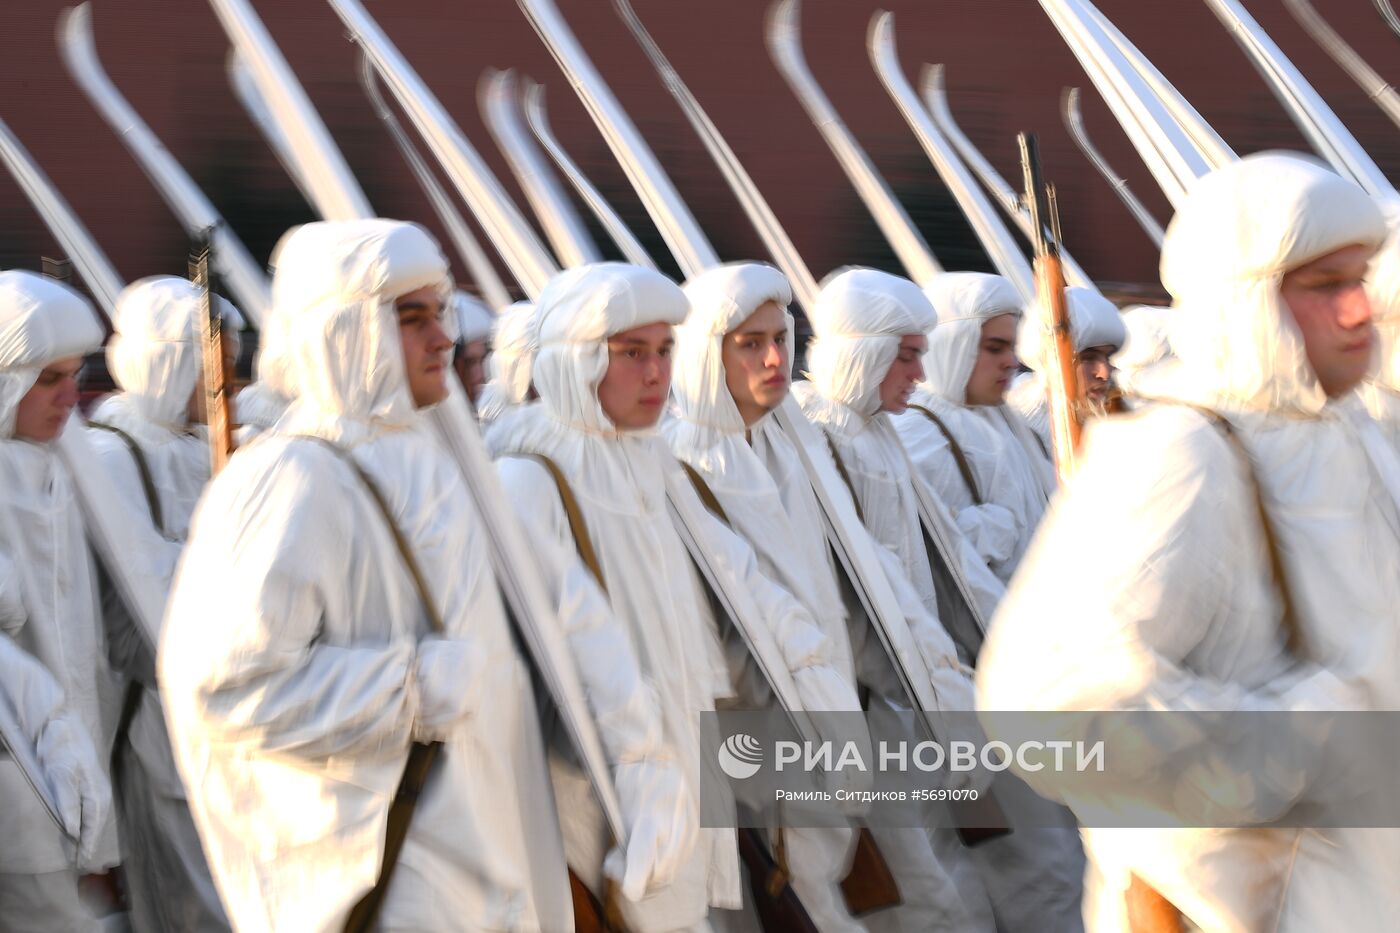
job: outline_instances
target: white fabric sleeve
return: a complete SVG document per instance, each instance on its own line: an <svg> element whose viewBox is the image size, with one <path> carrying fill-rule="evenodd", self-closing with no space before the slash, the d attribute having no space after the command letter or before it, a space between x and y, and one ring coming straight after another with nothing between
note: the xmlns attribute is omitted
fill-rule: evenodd
<svg viewBox="0 0 1400 933"><path fill-rule="evenodd" d="M1038 790L1066 800L1083 791L1106 804L1157 805L1169 811L1214 796L1212 817L1239 823L1267 821L1287 809L1320 771L1324 757L1314 738L1300 733L1270 749L1261 747L1264 731L1239 728L1230 736L1202 742L1203 726L1193 716L1163 717L1159 712L1335 710L1365 708L1360 696L1332 673L1287 657L1275 611L1263 620L1259 583L1270 579L1255 501L1238 455L1203 417L1184 411L1090 433L1081 466L1044 521L995 619L978 666L979 707L992 710L1160 711L1133 717L1128 731L1122 718L1074 717L1075 738L1089 728L1109 743L1130 743L1134 774L1117 773L1117 785L1076 772L1025 775ZM1205 644L1215 652L1240 653L1242 633L1262 631L1256 638L1273 651L1277 672L1256 687L1192 671L1192 655ZM1224 776L1239 783L1237 793L1221 794ZM1143 464L1150 464L1154 480L1142 476ZM1112 530L1111 546L1104 546L1104 529Z"/></svg>
<svg viewBox="0 0 1400 933"><path fill-rule="evenodd" d="M955 511L955 519L959 528L985 563L993 565L1001 564L1010 558L1014 551L1019 535L1019 526L1013 512L996 503L985 503L981 505L973 505Z"/></svg>
<svg viewBox="0 0 1400 933"><path fill-rule="evenodd" d="M113 802L110 784L92 741L78 718L65 709L63 691L49 670L7 636L0 635L0 699L9 709L22 734L15 739L30 741L67 833L78 842L74 868L80 871L90 868Z"/></svg>
<svg viewBox="0 0 1400 933"><path fill-rule="evenodd" d="M473 641L457 637L427 636L419 642L412 669L413 688L417 698L417 712L413 727L413 739L420 742L443 741L480 706L482 677L490 660Z"/></svg>
<svg viewBox="0 0 1400 933"><path fill-rule="evenodd" d="M230 502L206 499L220 514L203 521L210 509L204 508L172 591L166 630L181 632L175 651L168 636L157 660L162 688L173 682L192 688L201 723L211 741L248 745L265 752L315 760L337 755L371 757L401 755L407 748L418 705L411 672L417 645L414 639L333 645L319 639L327 594L345 589L348 573L343 553L333 542L350 540L353 530L342 484L328 481L324 470L310 470L305 459L289 456L279 460L272 482L244 485Z"/></svg>
<svg viewBox="0 0 1400 933"><path fill-rule="evenodd" d="M986 500L992 484L986 478L976 476L984 502L980 506L974 501L947 441L939 430L921 412L911 411L892 421L914 467L933 491L949 508L959 528L982 559L989 564L998 564L1010 558L1015 549L1021 530L1017 517L1007 508Z"/></svg>

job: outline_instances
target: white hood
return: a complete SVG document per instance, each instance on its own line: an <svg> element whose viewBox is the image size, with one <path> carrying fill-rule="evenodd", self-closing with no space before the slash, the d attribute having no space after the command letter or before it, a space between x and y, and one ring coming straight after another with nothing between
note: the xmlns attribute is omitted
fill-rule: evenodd
<svg viewBox="0 0 1400 933"><path fill-rule="evenodd" d="M1270 153L1251 156L1215 171L1198 182L1168 228L1161 258L1161 280L1173 297L1180 320L1172 329L1172 344L1181 362L1181 392L1195 399L1237 410L1287 411L1306 415L1319 413L1328 400L1308 362L1300 332L1283 304L1279 290L1285 271L1355 243L1378 249L1388 234L1380 208L1359 186L1300 156Z"/></svg>
<svg viewBox="0 0 1400 933"><path fill-rule="evenodd" d="M589 432L616 435L615 428L597 399L597 388L606 372L608 360L607 338L615 334L651 323L681 324L685 319L689 304L675 282L653 271L620 263L596 263L574 268L550 281L538 302L538 349L530 375L546 411L560 423Z"/></svg>
<svg viewBox="0 0 1400 933"><path fill-rule="evenodd" d="M879 409L878 389L896 356L902 336L927 334L936 323L936 314L927 297L909 280L872 269L854 268L838 272L826 280L809 315L815 334L807 353L808 378L822 398L846 406L862 417L873 416Z"/></svg>
<svg viewBox="0 0 1400 933"><path fill-rule="evenodd" d="M1374 381L1380 386L1393 392L1400 392L1400 229L1393 233L1373 259L1368 275L1368 290L1379 339L1379 370Z"/></svg>
<svg viewBox="0 0 1400 933"><path fill-rule="evenodd" d="M492 335L496 316L485 303L466 292L459 289L453 292L452 304L457 330L457 341L464 343L468 343L486 340Z"/></svg>
<svg viewBox="0 0 1400 933"><path fill-rule="evenodd" d="M295 401L285 415L287 433L310 433L350 447L381 432L411 427L418 416L405 379L394 299L426 286L437 286L445 304L452 294L447 263L435 241L419 226L402 222L378 219L349 222L308 224L291 233L282 243L274 286L275 313L286 316L285 383Z"/></svg>
<svg viewBox="0 0 1400 933"><path fill-rule="evenodd" d="M75 291L55 281L24 270L0 271L0 441L13 437L18 404L33 385L46 365L60 359L87 354L99 348L104 336L91 305Z"/></svg>
<svg viewBox="0 0 1400 933"><path fill-rule="evenodd" d="M1078 353L1092 347L1109 346L1116 352L1125 343L1127 332L1117 307L1095 290L1081 287L1066 288L1066 293L1074 351ZM1040 374L1053 365L1047 355L1054 350L1049 334L1048 315L1037 305L1032 308L1018 334L1017 354L1024 365Z"/></svg>
<svg viewBox="0 0 1400 933"><path fill-rule="evenodd" d="M201 317L203 310L203 292L188 280L170 275L145 278L126 287L118 298L113 318L114 332L106 348L108 371L126 399L125 404L141 419L173 431L185 429L187 403L196 386L202 360ZM225 333L237 349L243 320L237 309L223 298L214 297L227 329Z"/></svg>
<svg viewBox="0 0 1400 933"><path fill-rule="evenodd" d="M926 293L937 314L937 324L930 329L928 349L924 356L925 389L954 405L965 405L967 382L976 363L983 323L1004 314L1013 314L1018 320L1023 316L1019 296L1008 280L1001 276L979 273L944 273L931 281L926 288Z"/></svg>
<svg viewBox="0 0 1400 933"><path fill-rule="evenodd" d="M524 403L529 395L531 370L534 356L538 348L536 304L522 300L509 306L496 316L491 337L492 351L486 362L488 379L477 407L479 420L484 424L495 422L512 409Z"/></svg>
<svg viewBox="0 0 1400 933"><path fill-rule="evenodd" d="M1152 395L1153 391L1145 386L1145 378L1168 370L1174 358L1169 332L1177 315L1171 308L1145 305L1138 305L1125 308L1120 315L1126 331L1126 340L1111 360L1115 369L1115 383L1128 395Z"/></svg>
<svg viewBox="0 0 1400 933"><path fill-rule="evenodd" d="M792 316L785 311L793 296L787 278L774 267L756 263L734 263L713 268L693 278L683 287L690 311L685 323L677 328L671 391L680 422L666 429L672 447L680 458L716 474L726 476L756 465L750 460L751 450L745 439L745 425L727 386L722 350L724 337L768 301L782 305L789 322ZM735 484L746 486L753 476L734 475Z"/></svg>

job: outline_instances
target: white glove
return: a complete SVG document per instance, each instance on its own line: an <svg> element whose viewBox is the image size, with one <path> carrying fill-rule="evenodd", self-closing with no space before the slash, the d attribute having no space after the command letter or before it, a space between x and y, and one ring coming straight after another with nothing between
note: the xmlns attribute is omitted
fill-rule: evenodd
<svg viewBox="0 0 1400 933"><path fill-rule="evenodd" d="M77 844L75 868L81 873L90 867L112 806L112 792L109 780L100 763L86 730L64 715L47 722L36 744L36 755L54 798L64 830Z"/></svg>
<svg viewBox="0 0 1400 933"><path fill-rule="evenodd" d="M614 777L628 832L624 853L620 847L612 850L604 861L604 875L621 882L622 896L634 902L672 882L680 868L690 856L699 834L698 804L677 762L649 759L619 765Z"/></svg>
<svg viewBox="0 0 1400 933"><path fill-rule="evenodd" d="M470 641L432 637L420 640L413 668L418 700L418 710L413 729L413 741L428 742L444 740L458 724L478 707L486 660L479 648Z"/></svg>

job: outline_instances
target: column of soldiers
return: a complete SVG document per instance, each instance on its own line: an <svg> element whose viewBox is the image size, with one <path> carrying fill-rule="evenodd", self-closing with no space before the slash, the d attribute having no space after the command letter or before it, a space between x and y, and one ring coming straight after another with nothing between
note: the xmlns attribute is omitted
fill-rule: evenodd
<svg viewBox="0 0 1400 933"><path fill-rule="evenodd" d="M122 907L133 930L572 930L592 904L615 930L777 930L756 903L740 832L700 826L701 711L740 707L806 714L906 709L925 695L942 710L1391 710L1400 702L1400 425L1396 413L1396 250L1379 208L1360 188L1305 159L1274 154L1246 158L1203 179L1172 221L1160 263L1172 310L1126 317L1088 292L1068 295L1081 390L1095 409L1075 475L1060 487L1050 460L1043 377L1030 309L999 276L948 273L927 287L872 269L830 275L813 307L805 380L792 383L792 291L782 273L759 262L719 266L683 284L619 262L574 267L494 320L494 352L483 365L490 313L455 291L440 247L417 225L387 220L312 223L287 233L273 256L273 310L263 329L256 383L240 395L240 449L211 480L200 383L202 294L182 278L143 279L122 293L105 353L120 392L75 418L80 363L104 338L89 305L72 289L25 271L0 272L0 698L54 805L53 819L13 759L0 757L0 929L98 931ZM1384 929L1400 912L1400 831L1273 829L1249 807L1269 792L1222 753L1217 771L1241 787L1242 829L1079 829L1073 812L1084 789L1068 771L1035 781L1037 820L972 846L931 813L903 828L864 830L855 812L829 826L762 833L812 930L1146 930L1163 921L1208 930ZM470 395L508 503L525 530L606 756L626 832L615 838L516 637L481 507L426 417L459 390ZM73 469L107 474L123 521L148 527L162 543L168 599L158 644L137 626L86 532ZM779 416L806 418L899 610L898 633L922 672L911 700L846 565L833 554L819 489ZM1141 780L1118 791L1123 805L1169 809L1175 760L1212 751L1142 742ZM887 865L899 898L870 913L854 910L840 886L867 838ZM1121 350L1140 364L1121 407L1110 361ZM82 432L94 461L76 466L59 450L63 432ZM1324 793L1305 769L1289 784L1290 805Z"/></svg>

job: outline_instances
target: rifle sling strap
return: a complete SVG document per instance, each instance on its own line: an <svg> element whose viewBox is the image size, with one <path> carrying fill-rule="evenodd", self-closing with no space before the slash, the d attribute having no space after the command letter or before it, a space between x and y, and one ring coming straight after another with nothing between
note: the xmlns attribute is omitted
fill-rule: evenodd
<svg viewBox="0 0 1400 933"><path fill-rule="evenodd" d="M354 905L347 918L344 929L348 933L367 933L377 927L378 916L402 850L419 797L441 748L440 741L427 744L415 743L411 745L404 771L388 812L383 858L377 883ZM415 587L431 630L440 635L446 629L416 559L379 488L349 452L322 438L302 434L303 439L316 441L339 457L351 469L383 518Z"/></svg>
<svg viewBox="0 0 1400 933"><path fill-rule="evenodd" d="M550 474L559 494L579 557L591 572L599 586L607 594L607 587L600 561L590 536L587 524L576 497L567 479L555 461L544 454L532 453L520 455L538 462Z"/></svg>
<svg viewBox="0 0 1400 933"><path fill-rule="evenodd" d="M985 503L979 491L971 465L960 445L942 419L931 410L921 405L909 404L908 408L922 414L935 425L946 441L963 480L974 504L979 506Z"/></svg>
<svg viewBox="0 0 1400 933"><path fill-rule="evenodd" d="M90 421L88 426L115 434L128 450L135 464L145 497L151 519L157 534L164 536L163 510L148 459L136 440L124 430L103 422ZM124 751L134 718L140 707L145 686L134 678L130 678L126 684L119 716L110 751L109 767L114 783L120 783L125 775Z"/></svg>
<svg viewBox="0 0 1400 933"><path fill-rule="evenodd" d="M152 521L158 534L165 535L162 507L149 462L136 440L127 432L113 425L96 421L89 421L90 427L109 432L116 435L123 443L130 453L137 469Z"/></svg>
<svg viewBox="0 0 1400 933"><path fill-rule="evenodd" d="M1247 481L1252 491L1261 532L1269 559L1271 579L1280 600L1282 610L1280 624L1284 634L1286 649L1295 657L1305 657L1305 645L1296 612L1296 606L1276 534L1276 530L1267 508L1254 459L1235 427L1224 415L1207 407L1180 402L1195 410L1219 429L1222 435L1236 452L1245 467Z"/></svg>
<svg viewBox="0 0 1400 933"><path fill-rule="evenodd" d="M688 463L680 461L697 494L707 509L717 518L727 526L733 526L725 511L712 490L701 474Z"/></svg>
<svg viewBox="0 0 1400 933"><path fill-rule="evenodd" d="M837 470L850 494L858 520L864 525L865 520L862 508L851 478L846 466L830 434L822 431Z"/></svg>

